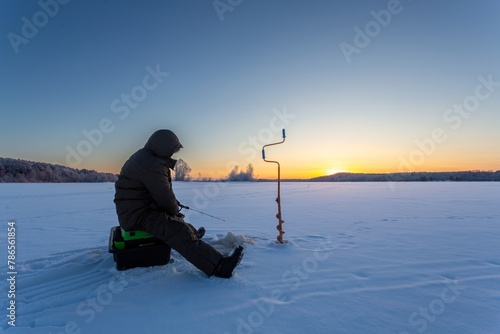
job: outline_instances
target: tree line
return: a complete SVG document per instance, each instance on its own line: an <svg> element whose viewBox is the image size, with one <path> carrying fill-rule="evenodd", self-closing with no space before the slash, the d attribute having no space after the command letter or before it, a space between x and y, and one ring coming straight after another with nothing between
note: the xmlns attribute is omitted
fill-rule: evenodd
<svg viewBox="0 0 500 334"><path fill-rule="evenodd" d="M191 170L190 166L182 159L179 159L176 164L174 170L174 174L173 179L177 181L214 181L212 178L203 178L200 173L198 179L193 179L190 174ZM232 170L225 178L217 180L216 181L256 181L256 178L254 176L254 168L252 164L249 164L245 170L240 170L239 166L234 166Z"/></svg>
<svg viewBox="0 0 500 334"><path fill-rule="evenodd" d="M60 165L16 159L6 158L0 158L0 183L37 183L41 182L52 183L94 182L114 182L118 179L116 175L111 173L101 173L93 170L81 169L76 169Z"/></svg>
<svg viewBox="0 0 500 334"><path fill-rule="evenodd" d="M0 183L56 183L91 182L116 182L118 176L111 173L102 173L94 170L82 169L76 169L60 165L40 162L36 162L19 159L5 158L0 158ZM223 181L255 181L253 165L249 164L245 171L241 170L236 165ZM186 181L197 180L190 177L191 167L183 160L179 158L173 172L173 179L177 181ZM211 179L202 179L200 177L199 181L214 181Z"/></svg>
<svg viewBox="0 0 500 334"><path fill-rule="evenodd" d="M0 183L16 182L20 183L39 182L55 183L76 182L113 182L117 181L117 175L110 173L102 173L94 170L76 169L60 165L0 157ZM471 171L445 172L419 172L397 173L341 173L309 179L293 180L288 181L344 182L418 182L441 181L500 181L500 171L486 171L475 170ZM244 171L237 166L224 178L216 181L266 181L257 179L254 175L254 166L250 163ZM210 178L202 178L194 179L190 176L191 168L184 160L179 159L174 170L174 181L215 181Z"/></svg>
<svg viewBox="0 0 500 334"><path fill-rule="evenodd" d="M310 181L329 182L418 182L441 181L500 181L500 171L476 171L471 171L439 172L419 172L397 173L389 173L385 174L381 173L339 173L332 175L319 177L311 179Z"/></svg>

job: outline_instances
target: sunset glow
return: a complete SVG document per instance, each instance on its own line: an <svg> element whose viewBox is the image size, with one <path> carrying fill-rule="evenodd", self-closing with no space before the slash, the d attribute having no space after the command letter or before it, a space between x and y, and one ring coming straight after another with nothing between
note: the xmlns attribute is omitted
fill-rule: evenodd
<svg viewBox="0 0 500 334"><path fill-rule="evenodd" d="M156 1L146 2L124 0L117 2L72 2L65 5L30 37L22 36L30 20L44 10L35 2L14 1L6 2L0 31L5 38L3 42L0 138L0 156L117 173L129 156L142 147L153 132L164 127L178 134L184 148L178 155L191 166L191 178L224 178L235 164L244 169L251 163L257 178L277 178L277 165L262 162L261 151L263 145L281 140L281 130L286 128L286 143L266 149L267 158L281 162L281 178L309 178L342 172L377 173L425 171L500 170L500 71L500 44L496 42L500 26L498 2L464 2L448 5L422 1L400 2L389 20L385 1L320 1L313 4L303 1L246 2L221 16L209 2Z"/></svg>
<svg viewBox="0 0 500 334"><path fill-rule="evenodd" d="M339 169L331 169L327 171L326 175L332 175L340 173L344 173L348 172L347 170Z"/></svg>

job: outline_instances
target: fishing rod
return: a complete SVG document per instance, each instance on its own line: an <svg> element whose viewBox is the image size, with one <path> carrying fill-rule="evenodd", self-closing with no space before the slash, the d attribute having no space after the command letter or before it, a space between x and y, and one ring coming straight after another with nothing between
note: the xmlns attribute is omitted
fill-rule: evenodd
<svg viewBox="0 0 500 334"><path fill-rule="evenodd" d="M278 168L278 189L276 201L278 206L278 214L277 212L276 217L278 220L278 224L276 227L279 232L277 239L280 243L284 243L283 238L283 234L285 233L282 229L282 223L283 225L284 221L282 218L281 208L280 187L280 165L278 161L268 160L266 160L265 151L265 147L281 144L285 142L286 135L285 130L286 129L282 129L282 141L265 145L263 146L262 151L262 157L265 162L273 163L277 164Z"/></svg>
<svg viewBox="0 0 500 334"><path fill-rule="evenodd" d="M180 203L178 203L179 207L193 211L201 214L218 220L226 222L225 221L225 220L221 218L215 216L202 212L195 209L193 209L188 206L184 205Z"/></svg>

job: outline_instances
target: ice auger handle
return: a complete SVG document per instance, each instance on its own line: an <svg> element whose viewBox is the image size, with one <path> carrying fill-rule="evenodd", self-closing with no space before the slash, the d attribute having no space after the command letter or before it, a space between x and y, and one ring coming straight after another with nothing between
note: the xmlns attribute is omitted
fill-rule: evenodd
<svg viewBox="0 0 500 334"><path fill-rule="evenodd" d="M285 129L282 129L282 138L286 138L286 136Z"/></svg>
<svg viewBox="0 0 500 334"><path fill-rule="evenodd" d="M265 158L265 151L266 150L262 149L262 157L265 161L266 156Z"/></svg>

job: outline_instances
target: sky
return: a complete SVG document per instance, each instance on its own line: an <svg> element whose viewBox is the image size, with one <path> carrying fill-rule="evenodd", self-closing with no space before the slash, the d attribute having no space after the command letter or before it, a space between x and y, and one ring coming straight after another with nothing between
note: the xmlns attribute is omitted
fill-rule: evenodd
<svg viewBox="0 0 500 334"><path fill-rule="evenodd" d="M281 140L282 128L286 129L286 142L266 149L266 158L279 161L283 178L308 178L342 171L371 173L394 172L476 170L500 170L500 7L499 1L430 0L350 1L302 0L216 0L108 1L50 0L28 1L4 0L0 7L0 156L46 162L116 173L131 154L142 147L156 129L172 129L185 147L174 157L184 159L192 167L191 177L225 177L237 164L242 170L252 163L257 178L277 177L276 165L264 162L260 154L263 145Z"/></svg>

